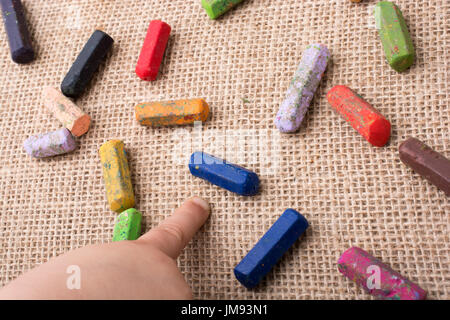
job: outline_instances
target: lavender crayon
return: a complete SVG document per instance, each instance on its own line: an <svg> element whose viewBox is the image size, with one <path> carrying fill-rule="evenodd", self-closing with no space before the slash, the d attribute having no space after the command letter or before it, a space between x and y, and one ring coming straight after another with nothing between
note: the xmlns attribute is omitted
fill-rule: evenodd
<svg viewBox="0 0 450 320"><path fill-rule="evenodd" d="M52 156L59 155L71 152L76 149L77 145L75 140L70 131L65 128L63 128L56 131L37 135L29 138L24 142L24 147L26 152L31 156L37 158L51 157Z"/></svg>
<svg viewBox="0 0 450 320"><path fill-rule="evenodd" d="M313 44L308 46L303 55L302 59L289 88L285 99L282 103L275 120L275 125L281 132L288 133L294 132L298 130L302 123L305 115L326 68L330 55L329 51L326 46L319 44Z"/></svg>

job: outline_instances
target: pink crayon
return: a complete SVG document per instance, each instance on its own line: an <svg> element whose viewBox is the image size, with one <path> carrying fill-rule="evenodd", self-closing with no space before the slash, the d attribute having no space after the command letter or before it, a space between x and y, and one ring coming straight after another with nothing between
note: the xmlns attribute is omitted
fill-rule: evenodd
<svg viewBox="0 0 450 320"><path fill-rule="evenodd" d="M348 278L364 288L370 294L379 299L388 300L422 300L426 299L427 292L397 272L393 270L388 266L365 251L357 247L352 247L344 252L338 260L338 268L340 272Z"/></svg>

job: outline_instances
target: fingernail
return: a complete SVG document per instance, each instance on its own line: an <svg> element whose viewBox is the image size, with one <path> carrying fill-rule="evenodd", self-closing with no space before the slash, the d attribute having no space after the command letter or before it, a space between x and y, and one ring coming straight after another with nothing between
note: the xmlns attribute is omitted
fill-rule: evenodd
<svg viewBox="0 0 450 320"><path fill-rule="evenodd" d="M199 197L193 197L191 200L198 205L204 209L204 210L208 212L210 211L210 207L208 202L203 199Z"/></svg>

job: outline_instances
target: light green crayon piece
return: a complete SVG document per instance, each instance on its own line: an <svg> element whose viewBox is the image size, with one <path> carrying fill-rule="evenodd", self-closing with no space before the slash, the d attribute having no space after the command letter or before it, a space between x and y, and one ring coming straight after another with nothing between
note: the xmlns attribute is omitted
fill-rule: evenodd
<svg viewBox="0 0 450 320"><path fill-rule="evenodd" d="M135 240L139 238L141 230L141 224L142 216L140 212L133 208L130 208L117 216L112 241Z"/></svg>
<svg viewBox="0 0 450 320"><path fill-rule="evenodd" d="M385 55L390 66L397 71L401 72L409 68L415 62L415 49L405 21L401 11L394 3L386 1L381 1L375 5L375 19L377 28L382 42Z"/></svg>
<svg viewBox="0 0 450 320"><path fill-rule="evenodd" d="M215 19L217 18L229 10L234 6L245 0L202 0L202 5L211 19Z"/></svg>

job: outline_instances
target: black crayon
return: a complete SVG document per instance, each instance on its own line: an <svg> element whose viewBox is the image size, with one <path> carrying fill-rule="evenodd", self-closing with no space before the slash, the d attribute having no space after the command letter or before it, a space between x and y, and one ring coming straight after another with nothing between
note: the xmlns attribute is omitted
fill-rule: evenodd
<svg viewBox="0 0 450 320"><path fill-rule="evenodd" d="M25 18L22 4L20 0L0 0L2 9L2 14L6 32L8 37L12 60L17 63L21 64L28 63L34 60L35 56Z"/></svg>
<svg viewBox="0 0 450 320"><path fill-rule="evenodd" d="M94 74L97 70L111 48L114 41L109 35L99 30L96 30L85 45L62 82L61 86L61 90L64 95L75 99L79 97L85 89L93 77Z"/></svg>

